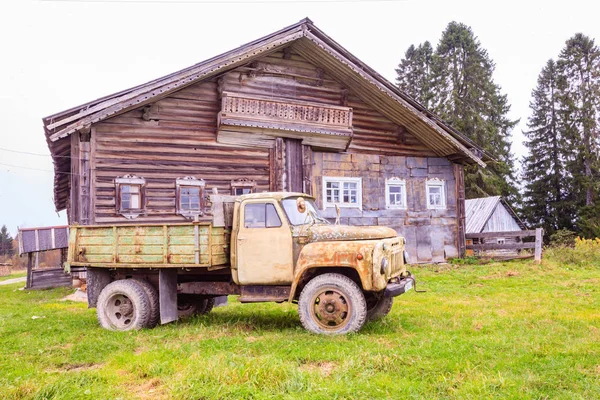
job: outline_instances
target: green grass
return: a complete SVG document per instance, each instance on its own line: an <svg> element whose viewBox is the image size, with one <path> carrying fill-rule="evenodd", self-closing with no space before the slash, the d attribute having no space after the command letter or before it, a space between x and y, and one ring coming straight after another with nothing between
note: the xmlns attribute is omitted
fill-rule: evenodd
<svg viewBox="0 0 600 400"><path fill-rule="evenodd" d="M210 315L145 331L120 333L105 331L98 327L94 311L79 303L60 301L70 290L18 291L19 284L0 287L0 398L66 399L141 398L209 399L266 398L316 399L423 398L455 398L600 399L600 268L570 268L557 266L547 261L541 266L522 261L490 264L412 268L424 293L411 292L398 298L390 315L381 322L367 324L360 333L342 337L325 337L307 333L300 327L295 305L232 305L214 310Z"/></svg>

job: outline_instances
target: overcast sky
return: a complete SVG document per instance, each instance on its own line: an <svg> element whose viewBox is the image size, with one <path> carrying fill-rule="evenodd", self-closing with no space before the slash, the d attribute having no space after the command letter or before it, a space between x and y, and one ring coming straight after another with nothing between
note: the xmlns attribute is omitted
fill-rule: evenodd
<svg viewBox="0 0 600 400"><path fill-rule="evenodd" d="M0 47L0 225L4 224L15 234L17 227L66 224L66 214L56 215L52 199L52 163L43 133L41 118L117 91L145 82L204 60L308 17L321 29L352 53L391 81L395 79L395 68L409 45L429 40L435 46L447 24L454 20L469 25L496 64L495 81L507 95L512 106L511 117L522 122L513 132L513 151L519 158L525 153L521 134L529 114L528 104L540 70L548 59L556 57L567 39L578 32L600 39L599 3L594 1L418 1L330 0L278 1L209 1L205 0L155 1L119 0L89 2L85 0L60 1L0 0Z"/></svg>

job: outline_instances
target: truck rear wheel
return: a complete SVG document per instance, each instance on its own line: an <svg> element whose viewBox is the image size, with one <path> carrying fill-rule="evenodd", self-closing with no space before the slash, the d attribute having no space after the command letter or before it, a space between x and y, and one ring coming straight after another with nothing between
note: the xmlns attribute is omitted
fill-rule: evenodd
<svg viewBox="0 0 600 400"><path fill-rule="evenodd" d="M101 292L98 299L97 308L97 317L100 324L105 329L122 331L135 330L141 329L147 326L151 312L150 304L148 297L140 284L134 280L128 279L115 281L107 285Z"/></svg>
<svg viewBox="0 0 600 400"><path fill-rule="evenodd" d="M153 328L157 326L160 318L160 314L159 297L157 289L149 282L144 280L135 280L142 288L145 292L148 298L150 310L148 321L146 328Z"/></svg>
<svg viewBox="0 0 600 400"><path fill-rule="evenodd" d="M213 308L215 304L215 299L212 297L190 296L182 295L184 296L178 296L178 314L179 318L185 318L189 317L193 315L201 315L209 313Z"/></svg>
<svg viewBox="0 0 600 400"><path fill-rule="evenodd" d="M366 320L367 310L365 298L359 286L349 278L343 275L334 273L327 273L316 277L307 283L301 293L298 304L298 309L300 320L305 329L311 332L321 334L344 334L360 330Z"/></svg>
<svg viewBox="0 0 600 400"><path fill-rule="evenodd" d="M381 319L387 315L391 311L393 304L393 297L387 297L380 295L370 294L372 295L367 296L367 321L375 321Z"/></svg>

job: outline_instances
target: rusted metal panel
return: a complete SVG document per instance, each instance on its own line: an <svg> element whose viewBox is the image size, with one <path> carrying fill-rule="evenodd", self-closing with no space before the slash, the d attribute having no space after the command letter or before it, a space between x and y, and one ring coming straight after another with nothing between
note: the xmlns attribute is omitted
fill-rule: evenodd
<svg viewBox="0 0 600 400"><path fill-rule="evenodd" d="M289 296L291 288L290 286L277 286L255 285L241 286L241 295L237 300L243 303L260 302L285 301Z"/></svg>
<svg viewBox="0 0 600 400"><path fill-rule="evenodd" d="M179 283L177 287L177 293L187 294L208 295L238 295L241 293L240 286L230 282L217 282L214 281L210 282L189 282Z"/></svg>

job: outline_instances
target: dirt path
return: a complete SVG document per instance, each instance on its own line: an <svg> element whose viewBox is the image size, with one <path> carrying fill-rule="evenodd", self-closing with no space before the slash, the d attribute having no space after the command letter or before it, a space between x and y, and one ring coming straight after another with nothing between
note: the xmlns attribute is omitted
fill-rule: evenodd
<svg viewBox="0 0 600 400"><path fill-rule="evenodd" d="M15 278L6 280L4 281L0 281L0 286L5 285L21 282L25 282L26 281L26 277L18 277L20 278Z"/></svg>

